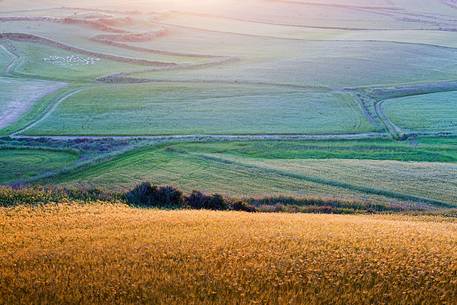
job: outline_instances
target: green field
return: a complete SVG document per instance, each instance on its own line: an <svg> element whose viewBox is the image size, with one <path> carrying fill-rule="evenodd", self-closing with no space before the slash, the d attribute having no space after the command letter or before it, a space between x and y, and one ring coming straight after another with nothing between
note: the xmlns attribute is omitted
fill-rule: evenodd
<svg viewBox="0 0 457 305"><path fill-rule="evenodd" d="M397 201L421 201L407 196L410 195L457 205L457 180L455 175L457 156L455 150L457 143L455 139L439 141L432 139L425 139L415 146L406 144L397 146L388 141L286 142L251 142L199 144L195 143L169 145L133 151L112 160L59 177L52 182L96 185L114 189L126 189L142 181L151 181L158 184L173 184L188 192L196 188L211 192L220 192L231 196L306 195L338 196L362 199L372 199L384 202Z"/></svg>
<svg viewBox="0 0 457 305"><path fill-rule="evenodd" d="M374 130L362 115L358 106L348 94L327 92L295 90L273 87L233 85L161 83L155 84L100 86L85 90L64 101L48 118L26 132L29 135L143 135L166 134L244 134L307 133L311 134L364 132Z"/></svg>
<svg viewBox="0 0 457 305"><path fill-rule="evenodd" d="M0 172L0 184L12 183L13 182L23 181L38 175L45 174L51 171L55 171L72 164L78 159L78 155L74 152L62 151L31 149L4 149L0 148L0 166L2 170Z"/></svg>
<svg viewBox="0 0 457 305"><path fill-rule="evenodd" d="M216 154L221 153L235 157L239 157L255 159L317 159L321 160L330 159L375 160L386 160L412 162L428 162L457 163L457 138L418 138L420 139L404 142L396 142L389 140L366 140L310 141L266 141L211 143L199 144L201 143L191 143L175 144L172 146L174 150L180 150L191 151L197 153L207 153Z"/></svg>
<svg viewBox="0 0 457 305"><path fill-rule="evenodd" d="M126 190L143 181L150 181L157 184L168 184L173 185L187 192L197 189L207 193L217 192L228 196L239 197L292 196L319 196L349 200L368 200L381 203L389 204L392 200L383 196L374 195L368 196L362 192L340 188L268 171L258 168L224 162L213 161L201 155L196 155L171 151L164 149L147 149L126 154L107 162L89 167L73 173L66 173L53 179L42 182L63 185L90 187L95 186L110 190ZM405 206L414 205L404 200Z"/></svg>
<svg viewBox="0 0 457 305"><path fill-rule="evenodd" d="M384 104L384 108L386 113L394 123L402 128L415 131L438 132L446 132L457 133L457 92L442 92L394 99L386 100Z"/></svg>

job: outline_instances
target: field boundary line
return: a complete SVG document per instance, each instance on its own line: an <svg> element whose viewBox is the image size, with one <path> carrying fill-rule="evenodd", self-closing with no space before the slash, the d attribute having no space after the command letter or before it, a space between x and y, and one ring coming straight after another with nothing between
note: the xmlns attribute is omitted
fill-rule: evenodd
<svg viewBox="0 0 457 305"><path fill-rule="evenodd" d="M60 140L87 139L142 139L155 140L164 142L171 141L226 141L259 140L348 140L371 139L385 139L389 138L389 134L380 132L344 134L275 134L220 134L216 134L176 135L93 135L24 135L18 134L26 129L25 127L22 131L19 131L11 135L14 138L34 139L41 138L46 138ZM70 97L65 95L64 99ZM82 87L80 91L85 90ZM79 92L72 92L74 94ZM30 125L27 129L31 127Z"/></svg>

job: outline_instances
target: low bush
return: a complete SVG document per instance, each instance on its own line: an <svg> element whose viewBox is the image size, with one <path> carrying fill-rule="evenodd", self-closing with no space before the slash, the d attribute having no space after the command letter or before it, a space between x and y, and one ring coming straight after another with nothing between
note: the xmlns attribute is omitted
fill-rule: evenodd
<svg viewBox="0 0 457 305"><path fill-rule="evenodd" d="M221 210L228 210L229 206L225 199L219 194L207 195L197 191L193 191L190 195L185 197L184 200L185 205L193 209Z"/></svg>
<svg viewBox="0 0 457 305"><path fill-rule="evenodd" d="M243 201L234 201L230 206L232 210L237 211L252 212L256 212L257 210L254 206L250 205L247 203Z"/></svg>
<svg viewBox="0 0 457 305"><path fill-rule="evenodd" d="M151 185L149 182L144 182L137 186L129 192L125 194L125 201L130 204L139 206L148 207L174 208L181 207L183 202L182 193L174 187L168 186L159 187Z"/></svg>

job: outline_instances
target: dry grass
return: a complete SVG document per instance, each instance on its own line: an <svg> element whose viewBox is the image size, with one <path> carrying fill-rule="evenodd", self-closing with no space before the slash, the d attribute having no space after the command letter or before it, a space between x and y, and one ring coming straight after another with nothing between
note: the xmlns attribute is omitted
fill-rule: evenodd
<svg viewBox="0 0 457 305"><path fill-rule="evenodd" d="M454 304L457 299L457 222L442 218L402 216L349 216L270 214L253 214L230 212L140 210L123 206L97 204L92 206L70 205L36 207L0 208L0 303L5 304L314 304L386 304Z"/></svg>

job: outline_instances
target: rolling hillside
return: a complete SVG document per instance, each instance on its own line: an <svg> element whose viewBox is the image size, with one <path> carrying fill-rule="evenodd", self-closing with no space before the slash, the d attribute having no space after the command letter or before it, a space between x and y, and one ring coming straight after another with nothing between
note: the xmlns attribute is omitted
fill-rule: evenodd
<svg viewBox="0 0 457 305"><path fill-rule="evenodd" d="M130 1L126 10L122 1L81 1L71 7L64 0L41 1L0 1L0 135L0 164L7 169L0 180L4 184L54 184L126 189L145 179L158 184L170 184L188 191L195 189L238 196L306 195L331 196L426 206L454 206L457 179L454 154L456 140L457 40L457 8L453 1L436 0L425 3L412 0L370 1L307 1L225 0L218 3L174 1Z"/></svg>

